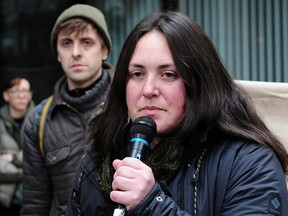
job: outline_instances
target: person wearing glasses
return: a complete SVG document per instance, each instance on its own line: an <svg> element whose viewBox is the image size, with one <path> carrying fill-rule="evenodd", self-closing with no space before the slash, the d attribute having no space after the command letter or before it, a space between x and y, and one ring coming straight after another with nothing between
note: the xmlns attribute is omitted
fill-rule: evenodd
<svg viewBox="0 0 288 216"><path fill-rule="evenodd" d="M30 79L27 73L16 71L18 72L11 72L7 74L2 85L3 98L5 103L0 109L0 215L11 216L18 215L21 207L22 193L22 180L23 174L22 163L23 129L24 122L34 107L34 103L32 100L32 94Z"/></svg>

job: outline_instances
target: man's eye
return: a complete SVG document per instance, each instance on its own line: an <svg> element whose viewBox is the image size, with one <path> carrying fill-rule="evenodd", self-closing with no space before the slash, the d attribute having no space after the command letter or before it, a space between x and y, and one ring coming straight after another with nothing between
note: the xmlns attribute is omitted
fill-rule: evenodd
<svg viewBox="0 0 288 216"><path fill-rule="evenodd" d="M67 46L71 44L71 41L67 40L64 40L62 43L63 46Z"/></svg>
<svg viewBox="0 0 288 216"><path fill-rule="evenodd" d="M84 45L88 46L86 45L91 45L93 43L89 40L84 40L83 44L84 42Z"/></svg>

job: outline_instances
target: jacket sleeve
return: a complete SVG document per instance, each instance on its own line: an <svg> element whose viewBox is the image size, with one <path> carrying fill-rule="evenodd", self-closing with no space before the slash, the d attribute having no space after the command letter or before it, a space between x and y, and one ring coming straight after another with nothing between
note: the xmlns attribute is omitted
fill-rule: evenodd
<svg viewBox="0 0 288 216"><path fill-rule="evenodd" d="M29 120L25 123L24 128L24 134L23 157L23 169L24 173L23 182L23 206L21 212L21 216L27 215L31 216L36 215L43 216L48 215L51 207L53 193L52 195L53 190L52 186L45 163L40 152L38 139L38 135L34 128L34 114L29 116Z"/></svg>
<svg viewBox="0 0 288 216"><path fill-rule="evenodd" d="M9 162L0 158L0 183L13 183L22 181L23 173L21 166L16 166L18 165L14 163L14 161ZM15 152L16 151L12 147L17 145L17 143L16 142L7 131L4 126L4 124L1 120L0 123L0 154L11 153ZM4 147L4 143L5 145L7 147ZM22 154L22 151L19 153Z"/></svg>
<svg viewBox="0 0 288 216"><path fill-rule="evenodd" d="M143 216L154 215L156 216L161 215L166 215L185 216L189 216L190 214L180 209L177 204L172 198L165 194L161 187L157 182L155 185L147 196L135 207L130 211L128 213L129 216L135 216L139 215Z"/></svg>
<svg viewBox="0 0 288 216"><path fill-rule="evenodd" d="M225 216L236 215L288 215L288 192L282 167L274 152L263 146L258 148L252 148L248 151L240 152L235 160L230 160L232 167L228 184L227 185L225 197L222 204L221 215Z"/></svg>
<svg viewBox="0 0 288 216"><path fill-rule="evenodd" d="M0 183L16 183L21 181L22 180L23 172L21 168L16 167L13 163L6 161L0 159Z"/></svg>
<svg viewBox="0 0 288 216"><path fill-rule="evenodd" d="M13 155L13 163L17 166L22 168L23 166L23 152L21 149L18 153Z"/></svg>

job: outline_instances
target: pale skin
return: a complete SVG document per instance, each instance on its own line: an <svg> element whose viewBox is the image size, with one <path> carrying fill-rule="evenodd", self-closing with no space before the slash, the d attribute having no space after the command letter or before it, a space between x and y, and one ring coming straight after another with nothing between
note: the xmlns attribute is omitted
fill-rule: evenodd
<svg viewBox="0 0 288 216"><path fill-rule="evenodd" d="M161 32L154 30L142 36L138 43L129 64L129 77L126 86L126 102L128 107L128 111L131 118L133 120L141 116L149 116L153 118L157 125L157 135L164 135L174 130L182 119L185 111L186 93L184 82L179 75L165 37ZM110 194L111 199L115 202L125 205L128 211L137 205L149 192L155 184L155 181L152 169L139 160L131 157L127 157L122 160L113 160L113 166L115 170L114 179L112 183L113 190ZM151 147L156 146L158 138L155 138Z"/></svg>
<svg viewBox="0 0 288 216"><path fill-rule="evenodd" d="M108 54L108 49L104 44L100 36L94 27L89 23L84 32L73 32L72 34L68 34L63 30L58 33L57 42L57 50L58 54L57 59L61 64L64 71L67 77L67 81L69 90L85 88L89 86L97 80L101 76L102 72L102 61L106 59Z"/></svg>
<svg viewBox="0 0 288 216"><path fill-rule="evenodd" d="M11 116L11 117L16 119L24 117L25 114L29 103L31 101L33 93L30 89L30 83L25 79L21 79L19 83L20 84L15 85L9 89L3 92L3 97L5 101L5 102L9 104L9 112ZM11 162L13 158L12 154L2 154L0 157L3 161L4 160Z"/></svg>

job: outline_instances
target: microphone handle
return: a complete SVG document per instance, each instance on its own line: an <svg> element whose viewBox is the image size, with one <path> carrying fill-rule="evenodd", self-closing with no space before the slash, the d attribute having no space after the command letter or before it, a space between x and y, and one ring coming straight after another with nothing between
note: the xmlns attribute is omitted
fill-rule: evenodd
<svg viewBox="0 0 288 216"><path fill-rule="evenodd" d="M146 140L136 137L138 138L134 138L130 141L133 142L133 143L130 150L129 155L128 153L129 157L131 157L136 158L140 160L144 157L146 153L146 149L148 148L148 144ZM116 208L114 210L113 216L124 216L126 211L126 206L121 204L117 204Z"/></svg>
<svg viewBox="0 0 288 216"><path fill-rule="evenodd" d="M119 204L118 203L115 209L114 208L113 216L124 216L126 211L126 209L125 205Z"/></svg>
<svg viewBox="0 0 288 216"><path fill-rule="evenodd" d="M128 154L128 157L132 157L141 160L146 156L146 152L148 147L148 142L145 140L141 138L135 137L137 138L132 138L131 142L132 142L131 148Z"/></svg>

